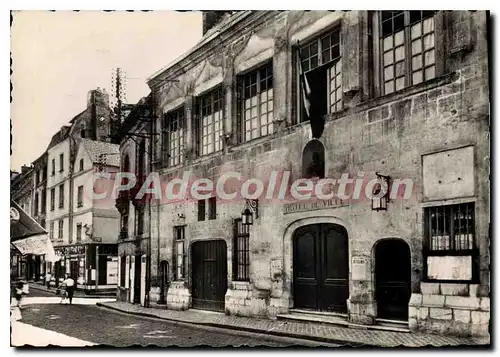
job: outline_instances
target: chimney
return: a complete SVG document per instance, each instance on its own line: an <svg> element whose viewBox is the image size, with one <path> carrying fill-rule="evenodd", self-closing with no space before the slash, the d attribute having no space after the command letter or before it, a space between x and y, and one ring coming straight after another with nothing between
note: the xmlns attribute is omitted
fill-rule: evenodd
<svg viewBox="0 0 500 357"><path fill-rule="evenodd" d="M203 19L203 31L202 35L204 36L207 32L218 24L219 24L222 19L226 13L230 13L232 11L203 11L202 17Z"/></svg>
<svg viewBox="0 0 500 357"><path fill-rule="evenodd" d="M105 90L98 87L96 90L91 90L88 92L87 99L87 107L89 108L94 104L100 107L109 107L109 95ZM95 99L95 103L94 102Z"/></svg>
<svg viewBox="0 0 500 357"><path fill-rule="evenodd" d="M25 165L24 164L21 168L21 174L23 174L27 173L30 169L30 167Z"/></svg>

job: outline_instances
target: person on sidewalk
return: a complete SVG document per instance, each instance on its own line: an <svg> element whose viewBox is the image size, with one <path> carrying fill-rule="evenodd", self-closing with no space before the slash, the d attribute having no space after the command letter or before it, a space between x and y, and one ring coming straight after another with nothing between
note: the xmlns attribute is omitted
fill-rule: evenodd
<svg viewBox="0 0 500 357"><path fill-rule="evenodd" d="M64 283L66 290L68 300L69 298L69 303L72 304L72 301L74 293L75 285L75 281L70 277L72 276L67 275L65 280L63 281L63 285Z"/></svg>
<svg viewBox="0 0 500 357"><path fill-rule="evenodd" d="M47 272L45 276L45 280L47 288L48 289L50 289L50 285L52 277L51 273L49 272Z"/></svg>
<svg viewBox="0 0 500 357"><path fill-rule="evenodd" d="M15 291L16 305L17 307L22 308L22 303L23 289L24 285L23 281L19 281L16 285Z"/></svg>

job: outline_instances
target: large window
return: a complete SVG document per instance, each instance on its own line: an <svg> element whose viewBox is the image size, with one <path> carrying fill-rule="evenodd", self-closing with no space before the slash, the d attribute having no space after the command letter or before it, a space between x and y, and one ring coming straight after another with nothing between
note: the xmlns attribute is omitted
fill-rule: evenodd
<svg viewBox="0 0 500 357"><path fill-rule="evenodd" d="M77 191L77 207L83 207L83 186L78 186Z"/></svg>
<svg viewBox="0 0 500 357"><path fill-rule="evenodd" d="M185 245L185 226L174 227L175 251L174 260L175 258L175 276L176 280L183 280L184 278L185 252L184 254L185 249L184 245Z"/></svg>
<svg viewBox="0 0 500 357"><path fill-rule="evenodd" d="M65 201L64 192L64 183L59 186L59 208L64 208L64 199Z"/></svg>
<svg viewBox="0 0 500 357"><path fill-rule="evenodd" d="M471 250L474 248L474 233L475 229L474 218L474 203L450 205L426 208L425 212L427 224L427 229L428 245L429 251L442 251L455 252Z"/></svg>
<svg viewBox="0 0 500 357"><path fill-rule="evenodd" d="M184 105L180 108L166 113L163 119L162 131L163 161L169 166L176 166L183 162L184 138Z"/></svg>
<svg viewBox="0 0 500 357"><path fill-rule="evenodd" d="M235 222L234 251L233 274L233 280L238 281L248 281L250 276L249 271L250 262L249 253L249 225L243 225L241 219L237 219Z"/></svg>
<svg viewBox="0 0 500 357"><path fill-rule="evenodd" d="M58 225L58 239L61 240L63 239L63 234L64 222L63 220L59 220Z"/></svg>
<svg viewBox="0 0 500 357"><path fill-rule="evenodd" d="M337 29L332 32L328 33L317 38L306 44L299 49L299 64L301 71L299 69L299 77L302 71L311 93L309 100L311 115L323 116L329 113L333 113L339 111L343 108L342 103L342 73L340 30ZM301 121L307 121L309 118L305 109L304 103L301 99L301 104L302 110ZM300 94L304 89L304 82L299 78L299 82ZM302 94L298 97L302 99Z"/></svg>
<svg viewBox="0 0 500 357"><path fill-rule="evenodd" d="M53 211L54 211L55 207L55 188L51 188L50 195L50 210Z"/></svg>
<svg viewBox="0 0 500 357"><path fill-rule="evenodd" d="M424 261L426 270L425 278L429 280L452 281L470 281L478 279L477 263L478 251L475 245L475 207L474 203L465 203L461 204L449 205L425 208L424 214L425 222L425 259Z"/></svg>
<svg viewBox="0 0 500 357"><path fill-rule="evenodd" d="M209 220L213 220L216 219L217 215L217 201L215 196L208 199L208 210Z"/></svg>
<svg viewBox="0 0 500 357"><path fill-rule="evenodd" d="M205 221L206 213L206 201L204 200L198 200L198 221Z"/></svg>
<svg viewBox="0 0 500 357"><path fill-rule="evenodd" d="M200 142L199 144L200 154L205 155L222 150L223 119L224 107L224 94L222 86L204 95L199 98L199 111L198 132Z"/></svg>
<svg viewBox="0 0 500 357"><path fill-rule="evenodd" d="M64 154L61 153L59 159L60 157L60 172L63 172L64 170Z"/></svg>
<svg viewBox="0 0 500 357"><path fill-rule="evenodd" d="M434 15L436 11L380 11L380 41L382 69L382 90L385 95L431 79L436 76L435 39L435 26Z"/></svg>
<svg viewBox="0 0 500 357"><path fill-rule="evenodd" d="M76 240L77 242L81 242L82 238L82 223L77 223L76 228Z"/></svg>
<svg viewBox="0 0 500 357"><path fill-rule="evenodd" d="M41 213L44 214L46 213L46 208L47 202L46 195L46 191L47 190L43 189L41 195Z"/></svg>
<svg viewBox="0 0 500 357"><path fill-rule="evenodd" d="M272 61L264 66L254 71L240 77L242 96L241 111L242 117L242 127L243 140L247 141L273 133L273 69Z"/></svg>

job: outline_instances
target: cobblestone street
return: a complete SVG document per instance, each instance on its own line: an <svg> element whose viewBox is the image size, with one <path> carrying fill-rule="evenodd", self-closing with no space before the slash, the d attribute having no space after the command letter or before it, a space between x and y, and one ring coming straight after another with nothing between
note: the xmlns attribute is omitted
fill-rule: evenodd
<svg viewBox="0 0 500 357"><path fill-rule="evenodd" d="M312 342L245 332L230 331L209 327L182 326L176 323L131 315L117 312L90 304L60 305L56 302L58 298L47 292L32 290L31 296L25 300L26 306L21 310L22 318L20 322L46 330L52 331L95 344L123 347L135 345L148 346L146 345L187 347L200 346L220 347L263 346L269 347L306 346L336 346L331 344ZM35 304L29 304L29 299L37 299ZM43 296L46 300L51 303L43 303Z"/></svg>

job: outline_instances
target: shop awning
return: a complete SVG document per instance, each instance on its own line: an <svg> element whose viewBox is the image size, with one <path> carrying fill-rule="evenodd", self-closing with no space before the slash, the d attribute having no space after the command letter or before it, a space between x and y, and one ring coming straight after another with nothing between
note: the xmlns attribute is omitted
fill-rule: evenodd
<svg viewBox="0 0 500 357"><path fill-rule="evenodd" d="M45 260L53 262L59 260L54 251L52 243L48 236L47 232L40 224L21 208L18 204L11 200L10 218L11 234L11 244L22 254L45 255Z"/></svg>

